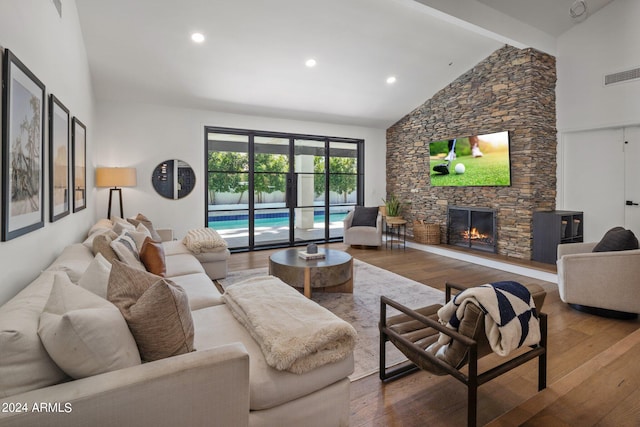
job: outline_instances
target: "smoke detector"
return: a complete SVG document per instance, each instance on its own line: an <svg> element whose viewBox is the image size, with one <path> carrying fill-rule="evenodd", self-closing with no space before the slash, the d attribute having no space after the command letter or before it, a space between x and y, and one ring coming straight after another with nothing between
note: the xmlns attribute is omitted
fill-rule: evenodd
<svg viewBox="0 0 640 427"><path fill-rule="evenodd" d="M571 17L574 22L578 23L584 21L587 17L588 14L587 5L585 0L575 0L571 6L569 12Z"/></svg>

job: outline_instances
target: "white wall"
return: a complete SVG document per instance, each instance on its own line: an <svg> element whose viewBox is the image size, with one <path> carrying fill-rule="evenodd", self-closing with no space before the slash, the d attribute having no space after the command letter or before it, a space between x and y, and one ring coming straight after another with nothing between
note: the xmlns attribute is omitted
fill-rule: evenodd
<svg viewBox="0 0 640 427"><path fill-rule="evenodd" d="M52 2L48 0L2 0L0 4L0 45L11 50L46 86L47 97L51 92L76 116L87 126L87 154L89 160L92 155L93 113L93 98L87 59L74 0L64 0L62 19L58 14ZM82 238L95 218L93 192L88 191L88 208L63 218L54 223L49 223L48 176L48 155L45 155L45 227L7 242L0 242L0 270L2 278L0 285L0 304L9 299L39 274L57 256L64 246ZM87 189L93 188L93 173L89 172L87 178ZM45 153L48 153L48 128L45 132Z"/></svg>
<svg viewBox="0 0 640 427"><path fill-rule="evenodd" d="M624 204L625 196L625 170L624 166L625 158L623 139L623 132L618 129L603 129L580 132L574 132L565 134L562 141L565 154L562 166L565 172L564 185L572 190L564 193L563 204L572 210L584 211L584 241L598 241L607 230L615 226L625 226ZM604 145L609 146L603 150Z"/></svg>
<svg viewBox="0 0 640 427"><path fill-rule="evenodd" d="M614 157L607 154L620 151L619 138L600 139L599 149L586 149L570 142L593 130L594 138L606 129L621 133L623 127L640 123L640 80L604 87L604 75L640 67L640 50L637 45L640 38L640 26L637 21L640 16L640 0L616 0L558 38L557 75L557 127L559 132L558 163L558 188L557 209L581 209L572 205L572 196L586 191L579 179L568 179L568 174L574 173L566 166L578 156L584 157L584 164L601 165L605 162L612 162ZM592 231L586 219L599 213L585 211L585 237L591 240L598 240L603 227L608 227L612 218L624 218L624 198L614 203L609 203L607 218L597 218ZM595 170L583 170L583 173L597 174L602 180L602 188L617 188L625 184L613 174L603 173L601 166ZM593 199L607 199L602 192L591 187L590 194ZM617 168L624 169L624 163L618 160Z"/></svg>
<svg viewBox="0 0 640 427"><path fill-rule="evenodd" d="M385 195L386 181L385 169L386 135L384 129L379 129L241 115L218 112L157 105L109 102L100 102L97 107L95 142L93 161L94 166L137 167L137 187L123 189L124 216L133 216L140 211L148 216L157 227L172 227L178 238L182 238L188 229L205 226L205 192L206 186L204 126L212 126L365 139L365 205L378 206ZM180 200L164 199L156 193L151 184L151 172L160 162L175 157L190 164L196 175L196 187L191 194ZM108 189L98 189L95 200L98 217L106 217L108 200ZM118 212L117 203L111 212Z"/></svg>
<svg viewBox="0 0 640 427"><path fill-rule="evenodd" d="M560 132L629 125L640 123L640 81L603 86L604 75L640 67L640 49L638 43L640 39L640 0L616 0L558 38L557 75L557 127Z"/></svg>

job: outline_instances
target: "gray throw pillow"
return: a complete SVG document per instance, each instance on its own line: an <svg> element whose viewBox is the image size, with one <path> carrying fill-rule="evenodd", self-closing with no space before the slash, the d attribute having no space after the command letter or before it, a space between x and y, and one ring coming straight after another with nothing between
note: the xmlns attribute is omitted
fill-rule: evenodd
<svg viewBox="0 0 640 427"><path fill-rule="evenodd" d="M353 218L352 223L352 227L357 226L363 226L376 227L376 223L379 209L378 207L364 207L356 206L355 209Z"/></svg>
<svg viewBox="0 0 640 427"><path fill-rule="evenodd" d="M618 251L638 249L639 247L639 241L631 230L627 230L622 227L614 227L605 233L605 234L599 243L594 247L593 252L599 252Z"/></svg>

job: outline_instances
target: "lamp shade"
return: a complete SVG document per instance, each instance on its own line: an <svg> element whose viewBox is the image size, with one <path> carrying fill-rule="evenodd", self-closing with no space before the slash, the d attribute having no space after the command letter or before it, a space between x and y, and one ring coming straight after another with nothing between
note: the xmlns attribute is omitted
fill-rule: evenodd
<svg viewBox="0 0 640 427"><path fill-rule="evenodd" d="M136 186L136 168L105 167L98 167L96 170L96 187L129 187Z"/></svg>

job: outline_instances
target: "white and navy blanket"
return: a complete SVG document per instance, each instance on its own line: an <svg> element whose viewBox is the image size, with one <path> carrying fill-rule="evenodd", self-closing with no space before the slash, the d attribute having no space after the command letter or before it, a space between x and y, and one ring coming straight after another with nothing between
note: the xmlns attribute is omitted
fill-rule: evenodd
<svg viewBox="0 0 640 427"><path fill-rule="evenodd" d="M512 351L523 346L536 345L540 340L540 329L536 309L532 298L527 288L519 283L511 281L502 281L466 289L457 295L438 311L440 322L453 330L457 330L463 318L466 304L475 304L485 313L485 328L487 337L493 351L502 356L506 356ZM451 341L450 337L441 333L439 339L439 343L445 345Z"/></svg>

